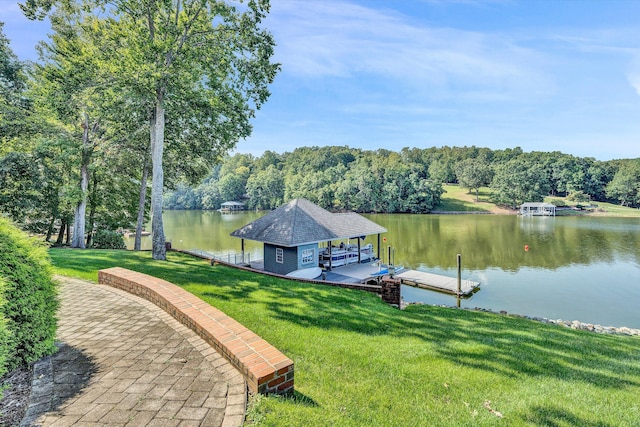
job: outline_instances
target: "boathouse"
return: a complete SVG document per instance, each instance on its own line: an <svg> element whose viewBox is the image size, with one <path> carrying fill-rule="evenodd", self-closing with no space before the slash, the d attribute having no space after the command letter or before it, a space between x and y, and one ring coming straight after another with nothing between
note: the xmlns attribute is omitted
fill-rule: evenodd
<svg viewBox="0 0 640 427"><path fill-rule="evenodd" d="M234 201L228 201L221 204L221 208L220 211L225 213L236 212L244 210L244 204L240 202Z"/></svg>
<svg viewBox="0 0 640 427"><path fill-rule="evenodd" d="M380 237L387 229L354 212L340 213L332 213L305 199L294 199L264 216L232 232L230 235L242 239L242 250L244 254L244 240L247 239L264 243L264 270L270 272L284 275L297 270L318 267L319 259L320 243L328 242L328 248L332 247L331 241L347 239L357 239L359 248L361 239L369 235L378 235L378 257L380 249Z"/></svg>
<svg viewBox="0 0 640 427"><path fill-rule="evenodd" d="M552 204L546 203L523 203L520 207L519 215L528 216L556 216L556 206Z"/></svg>

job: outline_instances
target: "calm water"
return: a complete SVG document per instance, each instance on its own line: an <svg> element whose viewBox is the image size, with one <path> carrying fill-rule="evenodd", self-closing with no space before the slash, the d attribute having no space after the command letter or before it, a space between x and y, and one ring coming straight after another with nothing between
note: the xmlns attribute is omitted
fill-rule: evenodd
<svg viewBox="0 0 640 427"><path fill-rule="evenodd" d="M456 254L462 254L463 278L471 278L482 283L480 291L460 302L463 307L480 307L555 319L576 320L604 325L626 326L640 328L640 220L631 218L547 217L528 217L489 215L379 215L365 215L389 230L382 245L394 247L396 264L403 264L407 267L452 276L456 276ZM240 240L229 236L231 232L265 214L252 212L228 215L207 211L167 211L164 215L166 236L177 249L202 249L219 255L240 251ZM403 286L403 298L408 302L421 301L426 303L456 305L455 297ZM245 249L252 254L252 259L262 259L262 244L247 241ZM366 242L376 243L376 236L370 236ZM150 238L143 243L150 248Z"/></svg>

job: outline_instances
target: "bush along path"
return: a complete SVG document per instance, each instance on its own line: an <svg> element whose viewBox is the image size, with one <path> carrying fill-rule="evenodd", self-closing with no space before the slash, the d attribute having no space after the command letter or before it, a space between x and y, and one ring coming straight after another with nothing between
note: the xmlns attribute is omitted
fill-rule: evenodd
<svg viewBox="0 0 640 427"><path fill-rule="evenodd" d="M12 425L23 416L31 378L31 363L54 351L54 338L56 330L56 319L55 314L58 307L57 290L51 274L51 267L46 247L29 237L5 218L0 217L0 375L2 382L0 389L0 425Z"/></svg>

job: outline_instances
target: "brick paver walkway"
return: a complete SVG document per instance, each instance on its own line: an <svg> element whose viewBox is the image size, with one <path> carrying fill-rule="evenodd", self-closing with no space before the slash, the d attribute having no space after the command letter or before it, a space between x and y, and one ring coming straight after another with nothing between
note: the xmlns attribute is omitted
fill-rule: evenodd
<svg viewBox="0 0 640 427"><path fill-rule="evenodd" d="M150 302L116 289L79 280L61 277L59 323L57 338L59 350L56 354L41 361L34 368L34 384L28 411L22 426L99 426L103 425L136 426L240 426L243 422L246 405L246 385L241 374L199 337Z"/></svg>

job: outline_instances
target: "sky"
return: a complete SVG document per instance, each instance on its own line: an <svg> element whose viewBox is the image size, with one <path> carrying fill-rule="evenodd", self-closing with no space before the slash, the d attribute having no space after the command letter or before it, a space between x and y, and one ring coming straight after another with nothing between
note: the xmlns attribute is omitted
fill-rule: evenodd
<svg viewBox="0 0 640 427"><path fill-rule="evenodd" d="M275 60L282 68L271 88L271 97L254 118L252 136L237 143L236 152L260 155L266 150L282 153L303 146L337 145L374 150L381 148L399 152L404 147L476 146L497 149L520 147L525 151L554 151L601 160L640 157L640 0L271 0L271 11L264 24L276 38ZM25 20L15 1L0 0L0 20L5 22L4 30L16 55L22 60L37 60L35 46L50 30L48 24Z"/></svg>

